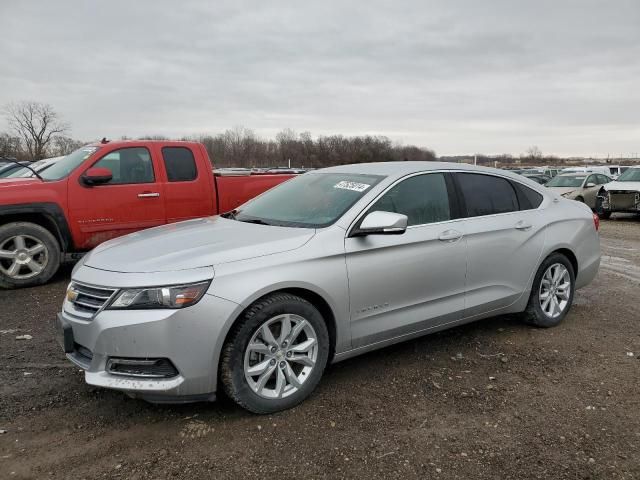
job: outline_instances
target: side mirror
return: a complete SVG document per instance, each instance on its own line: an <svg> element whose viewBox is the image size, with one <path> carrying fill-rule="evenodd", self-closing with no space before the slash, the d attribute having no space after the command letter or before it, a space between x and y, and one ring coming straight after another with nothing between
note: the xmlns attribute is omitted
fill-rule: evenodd
<svg viewBox="0 0 640 480"><path fill-rule="evenodd" d="M108 168L100 167L91 168L86 171L84 175L82 175L81 179L84 184L88 186L92 186L106 183L110 181L113 177L112 172Z"/></svg>
<svg viewBox="0 0 640 480"><path fill-rule="evenodd" d="M406 230L408 221L408 217L405 215L391 212L379 211L375 211L366 215L359 228L356 229L352 234L352 236L363 236L377 234L389 235L390 234L403 234Z"/></svg>
<svg viewBox="0 0 640 480"><path fill-rule="evenodd" d="M596 184L592 182L588 182L585 186L585 188L591 188L596 186Z"/></svg>

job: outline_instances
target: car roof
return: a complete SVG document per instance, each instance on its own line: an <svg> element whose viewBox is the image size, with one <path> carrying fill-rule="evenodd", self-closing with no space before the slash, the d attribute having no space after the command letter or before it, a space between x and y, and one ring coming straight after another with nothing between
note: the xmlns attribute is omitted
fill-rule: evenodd
<svg viewBox="0 0 640 480"><path fill-rule="evenodd" d="M341 173L364 174L377 175L391 177L400 177L405 175L427 171L446 170L454 170L485 173L490 173L508 176L515 179L522 178L510 171L472 165L463 163L443 162L411 161L395 161L393 162L379 162L365 163L342 165L320 169L315 171L315 173Z"/></svg>

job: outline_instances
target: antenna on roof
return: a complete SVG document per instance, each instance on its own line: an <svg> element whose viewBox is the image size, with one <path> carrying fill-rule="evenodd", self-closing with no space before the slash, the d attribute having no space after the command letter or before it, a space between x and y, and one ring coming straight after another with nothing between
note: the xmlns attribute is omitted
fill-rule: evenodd
<svg viewBox="0 0 640 480"><path fill-rule="evenodd" d="M101 141L101 144L105 144L109 142L106 137L103 137Z"/></svg>

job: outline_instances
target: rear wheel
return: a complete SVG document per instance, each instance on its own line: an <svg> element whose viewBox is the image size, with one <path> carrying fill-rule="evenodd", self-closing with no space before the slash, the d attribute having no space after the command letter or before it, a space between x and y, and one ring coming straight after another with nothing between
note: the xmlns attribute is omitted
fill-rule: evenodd
<svg viewBox="0 0 640 480"><path fill-rule="evenodd" d="M248 309L230 334L223 348L220 370L221 381L226 394L241 406L255 413L272 413L293 407L308 397L318 384L327 362L329 350L329 337L326 325L320 313L312 304L297 296L282 293L268 296L258 301Z"/></svg>
<svg viewBox="0 0 640 480"><path fill-rule="evenodd" d="M575 275L573 267L567 257L559 253L554 253L547 258L539 268L534 279L528 304L523 316L526 322L539 327L552 327L557 325L562 321L569 311L573 301L575 286Z"/></svg>
<svg viewBox="0 0 640 480"><path fill-rule="evenodd" d="M61 255L59 243L55 237L46 229L36 224L24 222L15 222L0 226L0 288L16 288L32 286L42 284L49 280L59 268Z"/></svg>

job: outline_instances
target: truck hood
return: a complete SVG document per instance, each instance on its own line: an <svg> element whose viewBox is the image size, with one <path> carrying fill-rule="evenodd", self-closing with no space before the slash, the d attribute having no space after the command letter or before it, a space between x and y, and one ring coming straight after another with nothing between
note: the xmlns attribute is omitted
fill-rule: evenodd
<svg viewBox="0 0 640 480"><path fill-rule="evenodd" d="M37 184L40 185L44 183L40 180L36 178L2 178L0 181L0 191L7 191L12 188L23 188L26 186Z"/></svg>
<svg viewBox="0 0 640 480"><path fill-rule="evenodd" d="M632 181L622 182L614 181L604 185L605 190L610 191L627 191L640 192L640 182L636 182Z"/></svg>
<svg viewBox="0 0 640 480"><path fill-rule="evenodd" d="M105 242L87 254L83 260L83 264L89 267L109 271L128 273L140 273L178 271L203 267L289 251L301 247L313 237L315 230L250 224L215 216L166 225L138 232Z"/></svg>

